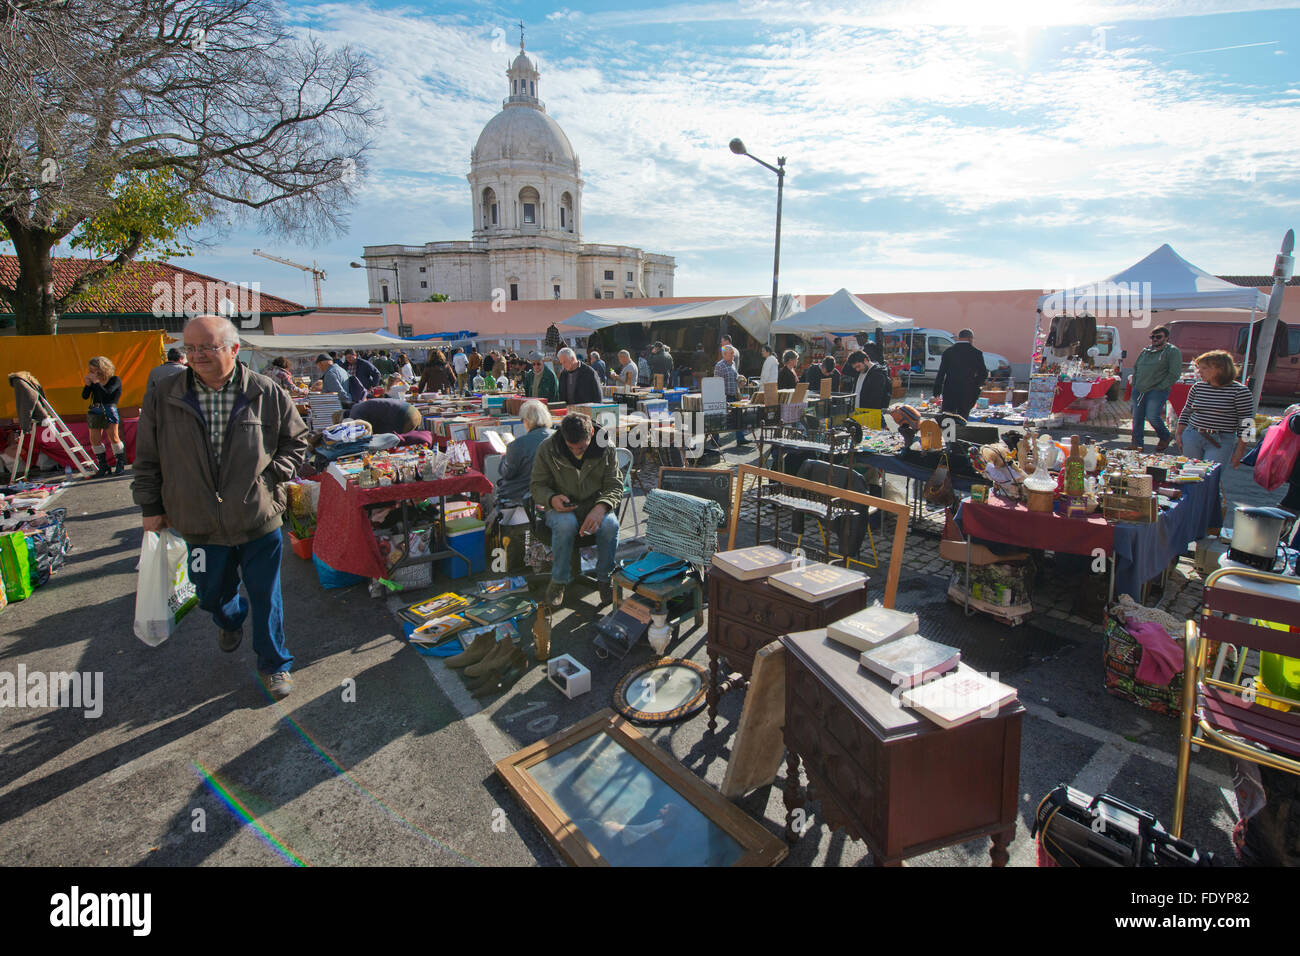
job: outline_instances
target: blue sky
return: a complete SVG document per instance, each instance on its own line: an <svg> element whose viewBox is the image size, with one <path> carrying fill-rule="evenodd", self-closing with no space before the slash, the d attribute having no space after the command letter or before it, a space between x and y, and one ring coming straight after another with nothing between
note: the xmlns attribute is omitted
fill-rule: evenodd
<svg viewBox="0 0 1300 956"><path fill-rule="evenodd" d="M1297 224L1300 195L1300 12L1252 2L905 2L877 4L767 0L683 4L372 3L289 3L289 21L332 44L351 43L375 56L386 118L346 236L306 247L239 230L184 265L234 281L259 281L263 291L310 303L308 276L250 255L254 247L327 268L326 305L365 302L364 276L346 265L368 244L464 239L470 234L469 150L506 93L505 67L518 45L517 20L525 19L528 51L541 63L540 95L579 153L584 177L584 241L628 243L677 257L680 296L770 292L776 176L726 148L734 135L765 160L787 156L781 291L807 293L1064 287L1118 272L1167 240L1187 259L1216 274L1268 273L1284 230Z"/></svg>

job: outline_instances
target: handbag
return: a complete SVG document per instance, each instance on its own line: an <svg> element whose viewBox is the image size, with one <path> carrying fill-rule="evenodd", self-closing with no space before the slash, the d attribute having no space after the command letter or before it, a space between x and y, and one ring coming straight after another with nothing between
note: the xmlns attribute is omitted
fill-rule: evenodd
<svg viewBox="0 0 1300 956"><path fill-rule="evenodd" d="M1213 865L1213 853L1200 853L1194 846L1169 834L1152 814L1107 794L1092 797L1060 784L1039 803L1031 833L1037 840L1038 866L1088 867L1208 867Z"/></svg>
<svg viewBox="0 0 1300 956"><path fill-rule="evenodd" d="M955 503L955 495L951 479L948 459L946 453L941 456L939 465L928 479L923 491L925 500L932 504L948 507Z"/></svg>
<svg viewBox="0 0 1300 956"><path fill-rule="evenodd" d="M639 584L664 582L680 576L690 570L690 565L687 561L657 552L651 551L634 562L624 564L620 569L620 574L634 587Z"/></svg>

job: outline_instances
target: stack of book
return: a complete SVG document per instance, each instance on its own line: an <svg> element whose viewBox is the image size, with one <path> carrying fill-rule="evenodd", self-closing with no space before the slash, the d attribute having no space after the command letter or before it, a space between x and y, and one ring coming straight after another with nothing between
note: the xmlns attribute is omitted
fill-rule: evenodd
<svg viewBox="0 0 1300 956"><path fill-rule="evenodd" d="M448 592L412 605L397 612L399 619L418 627L432 619L464 609L472 603L471 599L454 592Z"/></svg>
<svg viewBox="0 0 1300 956"><path fill-rule="evenodd" d="M961 663L959 649L929 639L919 634L919 620L915 614L872 606L831 624L827 629L827 637L858 652L861 666L901 689L894 699L944 728L956 727L982 716L992 716L1018 696L1016 690Z"/></svg>
<svg viewBox="0 0 1300 956"><path fill-rule="evenodd" d="M479 600L494 601L512 595L528 592L529 586L526 578L522 576L504 578L479 582L473 586L471 593L474 598Z"/></svg>

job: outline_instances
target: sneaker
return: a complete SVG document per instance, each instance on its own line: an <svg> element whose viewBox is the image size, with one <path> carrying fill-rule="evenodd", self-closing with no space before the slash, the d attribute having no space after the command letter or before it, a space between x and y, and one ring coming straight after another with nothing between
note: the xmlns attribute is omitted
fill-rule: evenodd
<svg viewBox="0 0 1300 956"><path fill-rule="evenodd" d="M221 650L228 653L234 652L240 645L242 641L242 629L238 630L223 630L219 631L218 643Z"/></svg>
<svg viewBox="0 0 1300 956"><path fill-rule="evenodd" d="M266 678L266 686L272 697L276 700L281 700L289 696L293 685L292 679L289 671L278 671Z"/></svg>
<svg viewBox="0 0 1300 956"><path fill-rule="evenodd" d="M565 585L552 581L548 586L546 591L545 598L546 603L553 608L557 608L563 605L565 594Z"/></svg>

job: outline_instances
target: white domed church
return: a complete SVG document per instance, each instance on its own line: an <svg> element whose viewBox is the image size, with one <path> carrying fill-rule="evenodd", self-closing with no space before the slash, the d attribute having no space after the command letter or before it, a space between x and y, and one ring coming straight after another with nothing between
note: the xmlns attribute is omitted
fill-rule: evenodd
<svg viewBox="0 0 1300 956"><path fill-rule="evenodd" d="M399 286L402 301L419 303L437 292L459 301L601 298L605 299L673 297L675 259L630 246L582 243L582 180L579 159L562 128L547 112L539 94L540 72L524 50L521 36L520 51L507 70L508 92L501 110L485 125L471 153L469 175L473 229L470 241L435 241L420 246L382 245L364 247L371 304L397 300Z"/></svg>

